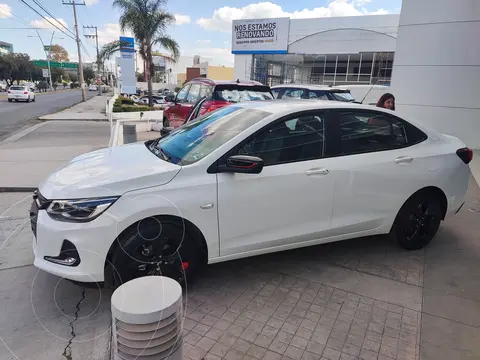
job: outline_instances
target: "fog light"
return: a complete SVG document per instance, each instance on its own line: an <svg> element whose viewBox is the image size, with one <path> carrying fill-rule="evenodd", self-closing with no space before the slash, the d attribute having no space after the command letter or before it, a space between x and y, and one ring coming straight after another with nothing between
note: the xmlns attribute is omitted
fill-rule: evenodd
<svg viewBox="0 0 480 360"><path fill-rule="evenodd" d="M78 266L80 263L80 257L76 248L74 244L67 240L64 240L60 253L60 255L56 256L44 256L44 260L57 264L65 266L74 267Z"/></svg>

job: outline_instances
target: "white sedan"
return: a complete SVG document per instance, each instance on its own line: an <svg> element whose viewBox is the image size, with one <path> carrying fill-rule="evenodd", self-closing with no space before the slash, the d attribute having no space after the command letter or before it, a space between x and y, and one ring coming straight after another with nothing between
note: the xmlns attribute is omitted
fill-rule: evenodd
<svg viewBox="0 0 480 360"><path fill-rule="evenodd" d="M22 86L11 86L8 91L8 102L16 101L14 102L23 101L30 102L30 101L34 102L35 100L35 94L29 86L25 86L21 85Z"/></svg>
<svg viewBox="0 0 480 360"><path fill-rule="evenodd" d="M419 124L399 118L394 112L365 105L326 101L291 100L287 101L251 102L227 106L188 123L160 139L101 150L79 156L43 181L34 197L31 213L36 267L50 273L79 282L113 281L117 285L130 279L150 274L162 274L183 282L206 264L365 236L389 234L405 249L420 249L431 241L443 220L459 211L464 201L470 174L471 151L458 138L438 133Z"/></svg>

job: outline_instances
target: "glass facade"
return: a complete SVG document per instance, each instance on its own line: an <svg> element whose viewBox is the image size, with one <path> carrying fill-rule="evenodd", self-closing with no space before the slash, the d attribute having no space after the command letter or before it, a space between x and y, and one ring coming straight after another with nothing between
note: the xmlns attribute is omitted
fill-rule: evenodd
<svg viewBox="0 0 480 360"><path fill-rule="evenodd" d="M357 84L372 84L389 85L391 77L394 57L394 52L364 52L366 53L313 55L286 54L274 55L266 54L252 55L251 66L247 66L247 71L251 74L246 74L245 78L258 81L271 86L283 83L340 85Z"/></svg>

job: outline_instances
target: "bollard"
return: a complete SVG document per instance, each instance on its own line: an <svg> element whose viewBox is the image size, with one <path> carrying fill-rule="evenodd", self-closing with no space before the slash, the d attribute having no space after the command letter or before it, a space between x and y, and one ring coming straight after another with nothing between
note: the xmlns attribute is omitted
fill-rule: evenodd
<svg viewBox="0 0 480 360"><path fill-rule="evenodd" d="M123 124L123 134L124 144L133 143L137 141L136 126L135 124Z"/></svg>
<svg viewBox="0 0 480 360"><path fill-rule="evenodd" d="M129 281L116 289L111 298L112 326L112 347L114 360L183 360L182 288L179 283L172 279L161 276L147 276Z"/></svg>

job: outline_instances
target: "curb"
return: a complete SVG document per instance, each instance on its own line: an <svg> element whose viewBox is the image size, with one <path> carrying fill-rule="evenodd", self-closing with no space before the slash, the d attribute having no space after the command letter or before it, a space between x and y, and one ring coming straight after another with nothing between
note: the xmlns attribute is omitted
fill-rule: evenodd
<svg viewBox="0 0 480 360"><path fill-rule="evenodd" d="M32 192L36 190L38 188L36 187L1 187L0 185L0 193L21 193Z"/></svg>

